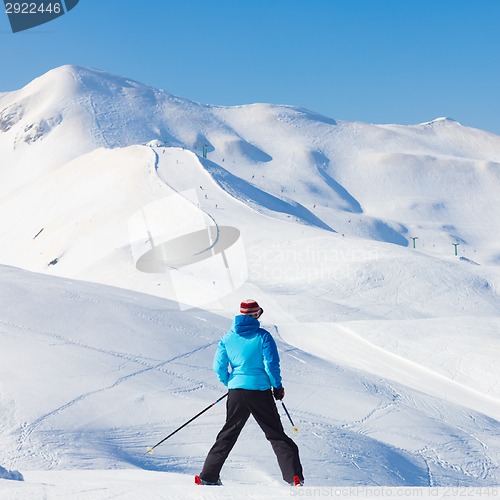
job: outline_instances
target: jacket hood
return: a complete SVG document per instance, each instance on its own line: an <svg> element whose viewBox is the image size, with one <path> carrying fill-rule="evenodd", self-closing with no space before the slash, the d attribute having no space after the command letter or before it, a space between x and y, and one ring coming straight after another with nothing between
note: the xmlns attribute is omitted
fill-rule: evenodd
<svg viewBox="0 0 500 500"><path fill-rule="evenodd" d="M241 336L246 337L250 336L256 332L260 327L260 322L252 316L246 315L237 315L234 319L233 324L231 329L236 333Z"/></svg>

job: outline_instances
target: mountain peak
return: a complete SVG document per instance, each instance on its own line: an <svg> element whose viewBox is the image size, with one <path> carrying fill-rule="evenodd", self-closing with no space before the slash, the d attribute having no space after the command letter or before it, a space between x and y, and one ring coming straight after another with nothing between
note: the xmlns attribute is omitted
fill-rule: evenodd
<svg viewBox="0 0 500 500"><path fill-rule="evenodd" d="M56 89L59 93L62 90L67 92L72 91L75 87L76 79L76 75L85 68L72 65L65 65L52 69L36 78L21 89L21 92L37 93L46 89Z"/></svg>
<svg viewBox="0 0 500 500"><path fill-rule="evenodd" d="M64 121L65 136L71 138L66 140L67 145L71 144L75 151L81 151L82 143L89 143L89 147L115 147L133 144L144 144L153 139L165 140L169 135L164 124L164 113L159 111L175 101L181 108L189 105L189 101L175 98L163 90L156 89L131 79L111 74L103 70L68 64L53 69L35 79L21 89L0 96L0 130L6 132L12 130L14 136L14 148L40 141L46 137Z"/></svg>
<svg viewBox="0 0 500 500"><path fill-rule="evenodd" d="M427 122L420 123L420 125L437 125L441 126L452 125L461 125L461 123L454 119L449 117L439 117Z"/></svg>
<svg viewBox="0 0 500 500"><path fill-rule="evenodd" d="M23 89L33 91L46 90L50 92L56 90L59 96L65 96L69 94L85 92L102 91L106 93L120 91L127 88L144 89L153 90L146 85L128 78L115 75L99 69L75 65L67 64L50 70L27 85Z"/></svg>

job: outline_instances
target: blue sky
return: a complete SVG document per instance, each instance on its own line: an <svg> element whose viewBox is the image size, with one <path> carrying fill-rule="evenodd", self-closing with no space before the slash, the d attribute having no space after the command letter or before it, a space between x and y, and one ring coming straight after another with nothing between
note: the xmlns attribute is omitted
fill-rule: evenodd
<svg viewBox="0 0 500 500"><path fill-rule="evenodd" d="M52 22L25 32L12 34L5 12L0 12L0 91L15 90L52 68L68 63L94 67L132 78L182 97L208 104L230 105L263 102L302 106L336 119L381 123L414 124L446 115L468 125L500 134L500 0L82 0L72 11Z"/></svg>

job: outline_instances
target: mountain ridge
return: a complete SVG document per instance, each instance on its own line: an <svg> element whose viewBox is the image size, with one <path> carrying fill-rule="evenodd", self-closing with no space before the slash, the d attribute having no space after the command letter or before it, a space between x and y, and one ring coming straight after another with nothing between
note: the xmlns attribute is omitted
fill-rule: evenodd
<svg viewBox="0 0 500 500"><path fill-rule="evenodd" d="M444 246L459 242L465 258L484 264L497 264L500 253L495 251L496 237L484 226L474 224L487 207L495 211L496 192L500 187L500 136L466 127L451 119L443 117L418 125L377 125L334 120L305 109L287 105L259 104L236 106L213 106L192 102L127 78L112 75L100 70L71 65L53 69L17 91L0 96L0 195L10 196L22 186L48 175L55 169L98 148L110 149L155 144L157 148L176 147L189 150L254 187L270 199L282 200L285 205L301 207L312 215L296 220L307 224L307 219L341 234L407 246L418 240L421 251L444 253ZM482 205L474 211L461 206L460 200L477 197Z"/></svg>

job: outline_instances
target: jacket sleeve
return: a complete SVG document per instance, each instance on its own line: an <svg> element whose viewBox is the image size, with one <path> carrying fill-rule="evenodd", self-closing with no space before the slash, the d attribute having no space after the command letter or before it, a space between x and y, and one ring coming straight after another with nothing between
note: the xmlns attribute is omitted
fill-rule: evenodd
<svg viewBox="0 0 500 500"><path fill-rule="evenodd" d="M275 341L269 332L265 331L263 338L263 352L265 368L271 382L271 385L275 388L282 388L282 381L280 367L280 360L277 347Z"/></svg>
<svg viewBox="0 0 500 500"><path fill-rule="evenodd" d="M225 345L223 339L221 339L216 350L213 365L213 369L217 375L219 380L226 386L228 385L229 375L228 367L229 361L227 354Z"/></svg>

